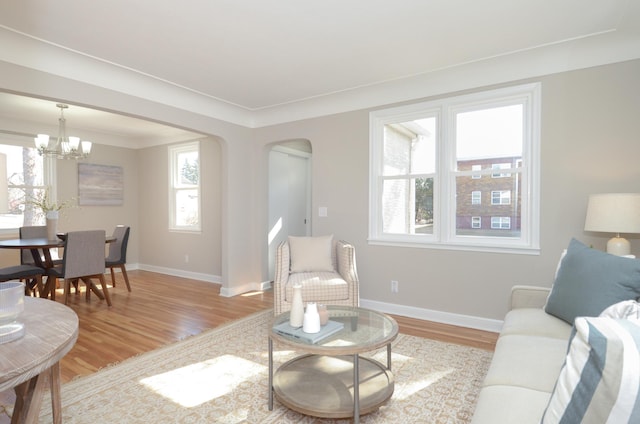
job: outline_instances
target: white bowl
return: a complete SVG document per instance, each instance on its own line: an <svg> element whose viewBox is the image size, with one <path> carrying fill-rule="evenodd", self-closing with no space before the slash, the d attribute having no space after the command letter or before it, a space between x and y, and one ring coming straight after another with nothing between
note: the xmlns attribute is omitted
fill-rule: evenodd
<svg viewBox="0 0 640 424"><path fill-rule="evenodd" d="M10 281L0 283L0 326L13 323L24 310L24 301L25 285L20 282Z"/></svg>

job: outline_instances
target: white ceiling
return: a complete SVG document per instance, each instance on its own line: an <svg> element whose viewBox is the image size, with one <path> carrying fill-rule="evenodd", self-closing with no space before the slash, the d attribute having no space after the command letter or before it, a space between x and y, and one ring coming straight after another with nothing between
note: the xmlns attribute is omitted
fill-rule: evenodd
<svg viewBox="0 0 640 424"><path fill-rule="evenodd" d="M188 94L207 99L212 104L249 114L272 113L323 101L330 105L332 99L359 96L382 87L428 77L439 72L489 60L537 52L563 45L602 44L610 39L638 41L640 32L640 8L637 0L398 0L192 0L183 2L164 0L113 0L102 2L78 0L23 0L0 2L0 29L37 41L136 76L167 84ZM67 120L90 120L95 130L139 137L154 131L169 131L161 126L102 115L95 121L91 111L71 108ZM5 94L0 96L0 116L28 114L31 120L56 119L55 102L29 101ZM610 48L599 49L610 53L602 62L616 61ZM0 60L15 61L13 57L0 51ZM323 113L331 113L331 106L326 106Z"/></svg>

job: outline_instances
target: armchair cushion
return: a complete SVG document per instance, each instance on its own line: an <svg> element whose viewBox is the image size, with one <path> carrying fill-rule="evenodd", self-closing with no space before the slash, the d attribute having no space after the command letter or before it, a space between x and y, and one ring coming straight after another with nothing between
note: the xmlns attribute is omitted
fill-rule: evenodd
<svg viewBox="0 0 640 424"><path fill-rule="evenodd" d="M332 260L333 234L328 236L312 237L289 237L290 252L291 262L290 269L292 273L303 272L311 272L334 271Z"/></svg>
<svg viewBox="0 0 640 424"><path fill-rule="evenodd" d="M311 299L315 302L331 302L349 299L349 286L345 280L336 272L328 272L304 272L292 274L290 276L285 289L285 300L290 303L292 302L293 292L293 286L298 285L302 285L302 295L303 299Z"/></svg>

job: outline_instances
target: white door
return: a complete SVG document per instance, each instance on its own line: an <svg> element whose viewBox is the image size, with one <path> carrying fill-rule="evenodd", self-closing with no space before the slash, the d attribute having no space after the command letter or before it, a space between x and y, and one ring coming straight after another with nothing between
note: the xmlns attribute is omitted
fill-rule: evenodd
<svg viewBox="0 0 640 424"><path fill-rule="evenodd" d="M268 227L269 231L268 238L268 280L273 280L275 271L274 267L276 246L282 241L286 240L289 235L296 236L310 235L310 161L309 154L283 151L278 149L270 151L269 158L269 198Z"/></svg>

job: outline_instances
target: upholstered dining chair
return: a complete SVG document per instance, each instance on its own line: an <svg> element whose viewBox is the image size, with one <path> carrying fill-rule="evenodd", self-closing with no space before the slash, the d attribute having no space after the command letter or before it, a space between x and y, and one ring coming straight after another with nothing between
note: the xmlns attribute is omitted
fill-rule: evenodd
<svg viewBox="0 0 640 424"><path fill-rule="evenodd" d="M47 230L47 226L24 226L19 228L19 238L24 239L33 239L42 238L46 239L48 237ZM34 265L34 260L31 251L27 249L21 249L21 264ZM55 251L50 252L54 265L59 265L62 261L59 257L57 253L57 249L53 250ZM43 252L40 252L40 256L43 257Z"/></svg>
<svg viewBox="0 0 640 424"><path fill-rule="evenodd" d="M338 305L359 306L359 282L356 265L355 247L346 241L334 240L332 235L318 237L290 237L278 246L276 252L276 262L274 283L274 314L277 315L291 309L294 285L302 285L302 297L304 303L314 302L332 305Z"/></svg>
<svg viewBox="0 0 640 424"><path fill-rule="evenodd" d="M126 262L127 248L130 230L130 226L118 225L114 230L113 235L116 239L116 241L109 244L109 252L105 262L105 267L110 269L111 278L113 287L116 287L114 268L120 268L128 290L130 293L131 290L127 272L125 266Z"/></svg>
<svg viewBox="0 0 640 424"><path fill-rule="evenodd" d="M96 294L100 295L91 279L96 277L100 281L104 297L108 305L111 306L111 301L104 276L105 266L105 244L106 234L104 230L92 230L88 231L73 231L66 234L62 264L47 270L47 285L54 287L58 279L64 279L64 304L68 304L68 297L72 283L77 284L82 280L87 286L86 295L88 301L91 291L95 290Z"/></svg>
<svg viewBox="0 0 640 424"><path fill-rule="evenodd" d="M0 283L15 280L27 280L25 287L28 295L36 291L40 297L42 296L43 290L43 282L42 277L45 272L44 269L34 265L24 265L18 265L0 268Z"/></svg>

